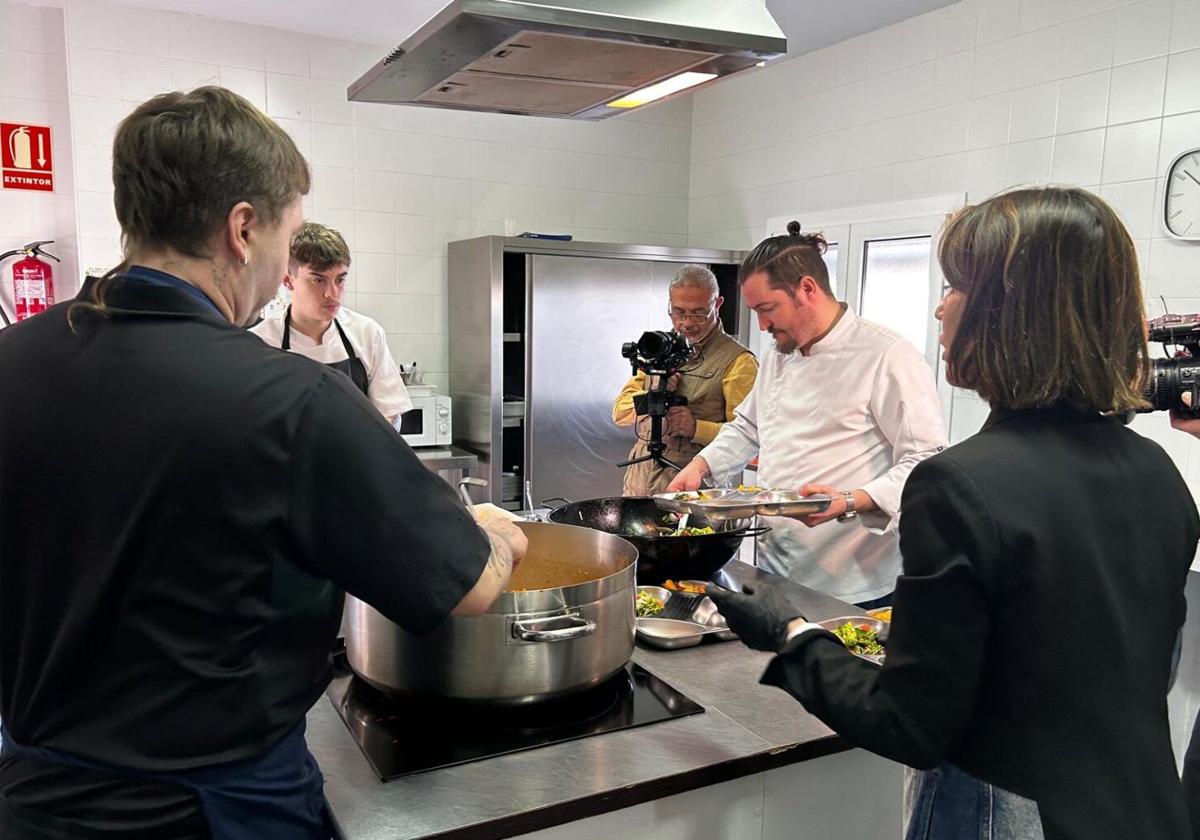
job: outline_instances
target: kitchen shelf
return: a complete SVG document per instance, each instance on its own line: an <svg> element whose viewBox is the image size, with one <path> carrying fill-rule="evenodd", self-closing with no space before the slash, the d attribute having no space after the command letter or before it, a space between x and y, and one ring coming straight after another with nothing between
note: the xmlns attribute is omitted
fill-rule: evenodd
<svg viewBox="0 0 1200 840"><path fill-rule="evenodd" d="M522 426L524 419L525 418L517 416L519 417L504 417L502 420L502 427L507 428L518 428Z"/></svg>
<svg viewBox="0 0 1200 840"><path fill-rule="evenodd" d="M523 418L525 411L525 404L524 400L505 400L503 403L503 412L502 416L506 419Z"/></svg>
<svg viewBox="0 0 1200 840"><path fill-rule="evenodd" d="M515 332L507 332L503 334L503 341L509 343L520 343L523 339L523 334Z"/></svg>

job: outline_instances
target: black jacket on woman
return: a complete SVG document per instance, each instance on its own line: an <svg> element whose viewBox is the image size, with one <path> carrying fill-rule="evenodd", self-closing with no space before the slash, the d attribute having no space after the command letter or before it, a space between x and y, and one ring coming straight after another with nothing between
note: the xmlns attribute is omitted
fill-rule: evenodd
<svg viewBox="0 0 1200 840"><path fill-rule="evenodd" d="M1187 814L1171 746L1166 703L1172 647L1185 615L1184 585L1200 531L1195 503L1175 465L1160 447L1108 416L1060 409L993 412L979 434L919 464L903 492L900 538L904 569L895 591L893 624L883 668L851 655L827 633L807 632L794 639L772 663L763 680L785 688L850 742L920 769L948 760L972 775L1037 802L1047 840L1146 840L1187 836Z"/></svg>

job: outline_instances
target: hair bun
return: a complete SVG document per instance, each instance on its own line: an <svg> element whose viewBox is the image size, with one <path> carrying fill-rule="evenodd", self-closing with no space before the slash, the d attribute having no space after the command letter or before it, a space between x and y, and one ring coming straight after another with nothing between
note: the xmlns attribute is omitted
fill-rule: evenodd
<svg viewBox="0 0 1200 840"><path fill-rule="evenodd" d="M797 236L800 234L801 226L798 221L793 220L788 222L787 227L786 225L787 234L791 236Z"/></svg>

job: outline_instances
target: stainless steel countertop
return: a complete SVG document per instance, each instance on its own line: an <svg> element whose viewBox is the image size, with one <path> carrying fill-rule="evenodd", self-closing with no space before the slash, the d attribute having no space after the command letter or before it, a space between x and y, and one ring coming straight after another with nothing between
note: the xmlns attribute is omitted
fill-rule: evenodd
<svg viewBox="0 0 1200 840"><path fill-rule="evenodd" d="M308 743L326 778L325 790L337 824L345 840L408 840L434 837L499 838L542 828L850 748L783 691L757 684L770 656L749 650L736 641L673 651L636 649L633 660L704 706L705 713L631 730L605 734L380 783L328 699L323 697L308 714ZM805 587L787 583L794 604L814 621L862 611ZM766 574L735 560L720 573L719 583L739 585ZM655 747L647 750L648 735Z"/></svg>

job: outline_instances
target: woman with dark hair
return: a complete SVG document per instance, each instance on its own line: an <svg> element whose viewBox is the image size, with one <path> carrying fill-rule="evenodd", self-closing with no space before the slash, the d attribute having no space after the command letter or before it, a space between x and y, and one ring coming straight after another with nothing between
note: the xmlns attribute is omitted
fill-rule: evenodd
<svg viewBox="0 0 1200 840"><path fill-rule="evenodd" d="M884 666L851 655L832 634L804 620L776 587L738 594L709 587L732 628L752 647L777 652L762 681L785 689L850 742L926 772L919 781L908 840L1178 838L1187 835L1187 814L1171 748L1166 701L1172 647L1184 617L1184 583L1200 534L1196 507L1175 465L1159 446L1124 427L1119 415L1142 405L1139 387L1147 368L1141 288L1132 240L1111 209L1095 195L1074 188L1013 191L959 212L946 226L938 255L950 289L937 308L949 381L979 393L994 409L979 434L917 465L903 490L900 542L903 561Z"/></svg>

